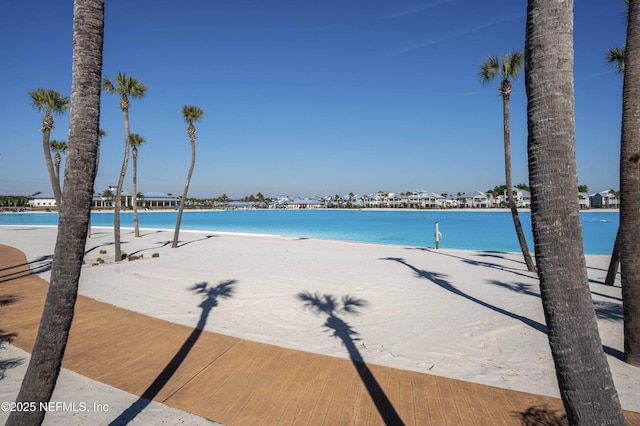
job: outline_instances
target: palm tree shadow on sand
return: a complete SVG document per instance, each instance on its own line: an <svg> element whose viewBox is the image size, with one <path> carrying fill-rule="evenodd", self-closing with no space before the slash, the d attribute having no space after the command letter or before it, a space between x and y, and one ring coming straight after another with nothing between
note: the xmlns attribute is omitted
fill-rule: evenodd
<svg viewBox="0 0 640 426"><path fill-rule="evenodd" d="M520 413L513 413L513 417L518 417L522 426L568 426L569 424L566 414L559 410L551 409L545 406L533 406Z"/></svg>
<svg viewBox="0 0 640 426"><path fill-rule="evenodd" d="M490 309L496 312L517 320L525 324L542 333L547 334L547 325L531 319L495 306L468 294L457 288L443 277L447 276L445 275L420 269L410 264L403 258L387 257L379 260L394 261L406 266L414 272L417 276L428 280L444 289L486 308ZM613 357L623 360L624 356L623 352L607 345L603 345L603 349L605 353Z"/></svg>
<svg viewBox="0 0 640 426"><path fill-rule="evenodd" d="M322 295L317 293L301 292L296 296L301 301L317 315L327 315L327 319L324 325L328 330L333 330L333 337L338 337L346 347L353 364L383 420L386 425L405 425L366 364L356 346L355 341L360 340L356 337L358 333L347 323L337 316L342 313L355 315L359 314L358 309L366 306L366 301L348 296L342 296L341 304L333 295L326 294Z"/></svg>
<svg viewBox="0 0 640 426"><path fill-rule="evenodd" d="M137 400L114 420L109 424L112 426L125 425L130 422L147 407L169 381L184 361L204 330L208 317L212 309L218 306L218 299L232 297L233 289L236 280L230 280L219 283L217 286L211 286L206 282L196 284L188 289L194 293L202 295L204 299L199 306L202 310L200 318L197 325L174 356L165 367ZM168 396L165 400L169 398L179 390L178 388L175 392Z"/></svg>

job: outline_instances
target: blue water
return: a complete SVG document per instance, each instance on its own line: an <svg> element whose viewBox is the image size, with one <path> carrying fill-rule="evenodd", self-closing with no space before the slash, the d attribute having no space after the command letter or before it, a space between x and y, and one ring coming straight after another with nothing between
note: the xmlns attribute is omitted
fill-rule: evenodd
<svg viewBox="0 0 640 426"><path fill-rule="evenodd" d="M434 247L434 226L437 221L443 237L440 243L440 248L448 248L516 252L520 251L510 212L506 210L486 211L463 210L459 211L433 210L414 211L324 210L257 210L235 211L186 211L183 216L181 230L192 230L265 234L428 247ZM581 211L586 254L611 254L619 222L619 212ZM0 213L0 225L57 225L58 213ZM139 223L141 228L174 229L177 212L173 211L139 212ZM92 215L92 225L113 227L113 213L95 211ZM533 252L533 243L530 212L521 212L520 216L530 249ZM123 212L120 224L124 227L133 227L133 212Z"/></svg>

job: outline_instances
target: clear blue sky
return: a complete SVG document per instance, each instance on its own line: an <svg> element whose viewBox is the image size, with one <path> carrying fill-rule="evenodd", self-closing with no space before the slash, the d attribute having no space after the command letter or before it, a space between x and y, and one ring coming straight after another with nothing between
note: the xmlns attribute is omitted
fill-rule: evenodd
<svg viewBox="0 0 640 426"><path fill-rule="evenodd" d="M103 72L112 79L119 70L138 78L148 86L148 97L130 102L131 131L146 137L147 144L139 149L138 190L181 194L190 162L190 146L180 108L185 104L202 107L205 117L197 126L197 157L189 196L214 197L225 193L233 198L262 192L265 196L397 192L419 189L451 193L490 189L504 182L501 98L497 97L498 80L485 87L478 78L479 66L486 56L524 48L526 0L409 0L248 0L218 1L108 0L106 6ZM41 146L41 114L31 107L27 91L42 87L70 95L72 39L72 1L0 0L0 43L2 98L0 105L0 194L51 193ZM619 153L622 77L604 62L607 48L625 43L624 6L623 0L582 0L575 3L575 70L578 179L593 192L619 187ZM98 193L117 182L124 151L124 126L117 96L102 94L101 127L109 133L102 143L101 162L94 188ZM522 74L511 97L513 183L528 182L526 144L526 98ZM56 118L52 139L67 140L68 115ZM131 190L131 172L129 168L124 188Z"/></svg>

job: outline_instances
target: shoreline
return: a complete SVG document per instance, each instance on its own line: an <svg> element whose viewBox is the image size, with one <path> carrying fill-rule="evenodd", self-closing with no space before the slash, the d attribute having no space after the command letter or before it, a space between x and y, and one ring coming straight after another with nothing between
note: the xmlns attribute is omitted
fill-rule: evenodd
<svg viewBox="0 0 640 426"><path fill-rule="evenodd" d="M510 212L510 208L454 208L432 209L400 208L375 208L333 208L289 209L242 208L232 209L217 208L197 209L185 209L183 213L192 212L219 212L242 211L381 211L400 212L404 211L413 212L501 212ZM33 210L17 212L18 211L9 211L1 210L0 214L20 213L21 214L30 214L34 213L57 214L58 210L52 211L40 211ZM586 212L619 213L619 209L592 208L588 209L580 209L579 213ZM178 212L172 208L165 209L156 208L147 210L141 209L137 213L148 212ZM91 213L114 213L113 209L101 209L99 210L91 210ZM518 212L530 212L531 208L517 208ZM133 210L121 210L120 214L133 214Z"/></svg>
<svg viewBox="0 0 640 426"><path fill-rule="evenodd" d="M396 209L349 209L287 210L287 214L276 210L244 210L235 212L219 210L188 210L180 231L213 232L248 235L298 237L340 241L357 241L375 244L417 246L431 248L435 247L433 232L434 221L439 222L445 238L440 243L441 247L468 250L482 250L518 253L520 248L513 236L513 226L508 209L460 209L438 210ZM613 245L618 212L609 210L591 210L583 215L585 254L610 255ZM175 228L175 211L171 210L141 211L140 228L171 231ZM38 213L31 212L14 218L5 215L4 225L0 219L0 226L43 226L37 222L53 226L57 225L57 213L29 217ZM99 211L94 217L93 226L112 228L112 221L109 217L114 211ZM123 214L122 230L133 228L132 212L128 211ZM532 250L533 244L528 215L525 220L528 245Z"/></svg>
<svg viewBox="0 0 640 426"><path fill-rule="evenodd" d="M238 236L266 238L303 239L342 243L348 243L370 245L393 246L409 248L418 250L422 249L429 250L444 250L466 252L502 253L520 256L522 252L516 251L484 250L442 247L438 249L433 246L420 246L405 244L385 243L370 241L345 240L337 239L328 239L313 237L304 237L296 235L256 233L209 230L202 230L182 229L181 227L180 233L210 234L213 233L228 236ZM0 224L0 229L13 227L22 228L57 228L57 225L10 225ZM173 235L174 230L167 228L141 227L139 232L166 232ZM584 253L585 258L590 257L600 257L610 259L611 254ZM92 226L92 230L94 229L109 230L113 232L113 226ZM135 227L121 226L121 230L131 231L132 234Z"/></svg>

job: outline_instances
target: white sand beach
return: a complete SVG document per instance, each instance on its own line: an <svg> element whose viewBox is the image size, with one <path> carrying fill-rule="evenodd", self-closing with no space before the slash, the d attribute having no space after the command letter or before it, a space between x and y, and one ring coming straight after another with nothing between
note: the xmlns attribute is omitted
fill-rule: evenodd
<svg viewBox="0 0 640 426"><path fill-rule="evenodd" d="M545 328L537 277L526 270L520 254L409 247L321 240L182 231L180 248L171 249L172 231L141 230L142 238L135 238L131 229L122 229L123 252L144 256L141 260L113 263L113 231L105 228L94 228L86 247L87 255L80 282L80 294L114 305L192 327L198 323L203 296L196 290L205 282L210 288L222 283L232 290L229 298L221 298L207 319L206 330L289 348L349 359L348 351L324 325L328 318L308 308L299 294L335 297L337 304L333 312L350 326L364 362L432 374L538 394L559 396ZM590 285L603 341L623 408L640 412L640 370L619 360L623 348L621 288L603 285L609 256L587 256ZM0 242L24 251L29 261L52 255L57 231L56 227L4 226L0 228ZM116 390L65 371L61 378L60 392L105 392L104 400L128 397ZM15 394L26 365L5 370L0 400L7 401ZM156 422L173 418L175 410L161 415L164 406L155 403ZM0 351L1 359L20 357L25 354L14 347ZM355 303L357 313L341 311L344 297ZM198 421L180 413L188 425ZM48 281L48 270L39 275ZM98 265L98 257L107 262Z"/></svg>

